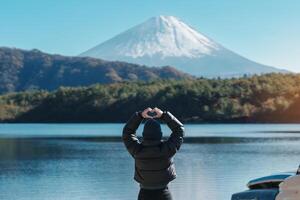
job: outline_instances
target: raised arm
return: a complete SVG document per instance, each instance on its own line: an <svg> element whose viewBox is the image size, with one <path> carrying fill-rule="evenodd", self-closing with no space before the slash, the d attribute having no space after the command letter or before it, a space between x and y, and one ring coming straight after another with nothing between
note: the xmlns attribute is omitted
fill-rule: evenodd
<svg viewBox="0 0 300 200"><path fill-rule="evenodd" d="M183 143L184 131L184 127L182 123L174 116L169 112L167 111L162 112L160 109L156 108L153 110L156 110L156 113L160 113L158 116L162 121L166 123L169 128L170 128L172 132L166 143L169 149L169 156L173 156L180 148L181 144Z"/></svg>
<svg viewBox="0 0 300 200"><path fill-rule="evenodd" d="M124 126L122 136L123 141L129 153L133 156L137 150L140 144L136 134L136 131L141 123L143 119L148 117L147 112L152 109L150 108L148 108L143 111L144 112L139 111L134 113Z"/></svg>

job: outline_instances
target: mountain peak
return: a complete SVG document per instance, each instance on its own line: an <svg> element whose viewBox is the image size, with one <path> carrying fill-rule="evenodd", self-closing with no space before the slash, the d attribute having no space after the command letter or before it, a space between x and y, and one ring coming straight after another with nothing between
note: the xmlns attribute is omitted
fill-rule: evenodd
<svg viewBox="0 0 300 200"><path fill-rule="evenodd" d="M225 48L211 39L199 32L176 17L161 15L149 19L144 22L133 27L81 54L80 56L86 56L115 61L117 60L141 64L151 66L163 66L167 65L174 66L178 69L199 76L203 76L214 77L218 76L223 77L240 76L246 74L256 74L281 71L280 70L254 62L239 55Z"/></svg>
<svg viewBox="0 0 300 200"><path fill-rule="evenodd" d="M170 23L175 22L181 21L180 19L174 16L160 15L158 16L156 16L149 19L150 20L162 21L167 22L172 22Z"/></svg>
<svg viewBox="0 0 300 200"><path fill-rule="evenodd" d="M120 56L131 57L136 58L145 56L150 57L175 57L179 56L186 57L200 57L203 55L211 54L213 50L219 49L218 45L208 38L198 32L174 16L167 16L161 15L156 17L153 17L142 23L126 31L103 43L81 54L81 56L90 56L99 57L110 60L116 59Z"/></svg>

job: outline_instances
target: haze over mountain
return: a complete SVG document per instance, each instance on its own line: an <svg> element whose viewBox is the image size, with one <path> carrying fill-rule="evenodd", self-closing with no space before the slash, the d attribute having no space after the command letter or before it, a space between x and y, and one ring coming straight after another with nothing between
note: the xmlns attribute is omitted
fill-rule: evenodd
<svg viewBox="0 0 300 200"><path fill-rule="evenodd" d="M97 83L111 83L124 81L139 80L146 81L156 79L176 79L191 78L191 76L181 72L171 67L154 68L122 62L111 62L93 58L71 57L47 54L37 50L33 50L29 51L12 48L0 48L0 94L10 92L37 89L54 90L61 86L86 86Z"/></svg>
<svg viewBox="0 0 300 200"><path fill-rule="evenodd" d="M80 54L80 56L85 56L105 59L115 61L123 61L151 66L163 66L168 65L173 66L180 70L197 76L216 77L227 77L256 74L275 72L286 72L288 71L279 69L252 61L228 49L197 31L176 17L170 16L159 16L151 18L143 23L136 26Z"/></svg>

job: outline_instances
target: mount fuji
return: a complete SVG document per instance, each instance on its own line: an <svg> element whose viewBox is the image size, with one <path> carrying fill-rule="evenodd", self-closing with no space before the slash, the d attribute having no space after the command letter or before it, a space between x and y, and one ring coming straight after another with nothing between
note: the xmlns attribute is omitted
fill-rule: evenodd
<svg viewBox="0 0 300 200"><path fill-rule="evenodd" d="M79 56L99 58L114 61L122 61L151 66L173 66L178 69L196 76L213 77L235 77L245 75L259 74L275 72L286 72L288 71L254 62L228 49L192 28L179 19L173 16L159 16L151 18L143 23L136 26L80 54Z"/></svg>

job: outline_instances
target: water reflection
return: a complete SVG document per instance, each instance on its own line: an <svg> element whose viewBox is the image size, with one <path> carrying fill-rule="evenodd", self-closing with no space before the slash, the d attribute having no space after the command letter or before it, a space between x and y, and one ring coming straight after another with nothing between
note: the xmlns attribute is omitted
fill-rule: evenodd
<svg viewBox="0 0 300 200"><path fill-rule="evenodd" d="M1 138L0 143L0 199L11 200L58 200L62 199L83 200L129 200L136 199L138 190L137 184L133 180L133 161L126 151L122 143L118 142L102 142L100 138L70 139L23 139L7 139ZM185 143L175 159L178 177L170 186L175 200L216 199L229 200L232 193L243 190L247 181L254 178L277 172L294 170L300 162L300 148L299 141L294 138L286 138L274 140L262 140L253 138L247 141L235 139L232 141L227 138L212 139L206 138L202 140L198 139Z"/></svg>
<svg viewBox="0 0 300 200"><path fill-rule="evenodd" d="M115 191L123 190L122 185L127 182L132 186L132 180L128 172L132 171L132 163L127 159L127 155L120 143L108 143L102 144L78 141L58 140L1 140L1 155L0 166L1 170L0 177L0 193L3 199L99 199L122 199L122 194ZM122 178L128 174L128 178ZM124 162L128 165L124 167ZM125 161L120 162L120 159Z"/></svg>

